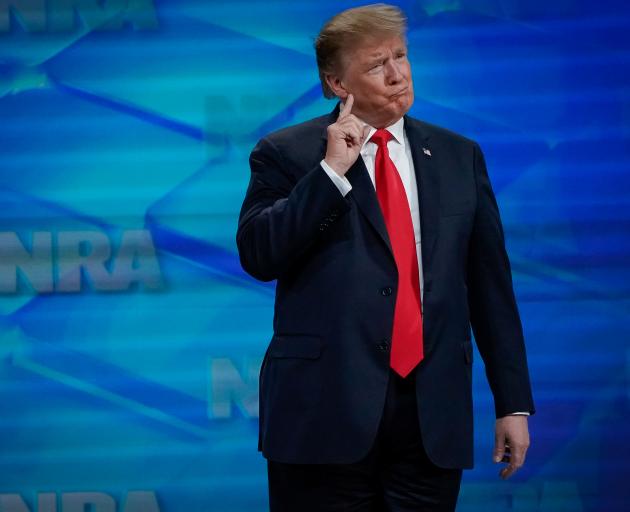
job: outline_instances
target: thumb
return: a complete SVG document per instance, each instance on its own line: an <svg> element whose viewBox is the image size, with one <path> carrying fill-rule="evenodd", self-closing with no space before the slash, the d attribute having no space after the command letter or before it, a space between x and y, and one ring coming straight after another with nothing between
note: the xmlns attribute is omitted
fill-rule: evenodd
<svg viewBox="0 0 630 512"><path fill-rule="evenodd" d="M496 464L501 461L505 454L505 437L502 435L496 435L495 438L495 444L493 454L493 460Z"/></svg>

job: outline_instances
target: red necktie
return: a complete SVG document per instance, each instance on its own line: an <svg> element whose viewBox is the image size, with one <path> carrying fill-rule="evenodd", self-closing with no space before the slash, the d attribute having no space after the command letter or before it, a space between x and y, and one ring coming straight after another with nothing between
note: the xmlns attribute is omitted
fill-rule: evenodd
<svg viewBox="0 0 630 512"><path fill-rule="evenodd" d="M378 146L375 162L375 179L377 196L384 218L398 272L398 287L396 297L392 335L390 364L393 370L405 378L423 358L423 332L418 263L414 232L408 199L399 174L389 155L387 143L393 136L387 131L379 128L369 140Z"/></svg>

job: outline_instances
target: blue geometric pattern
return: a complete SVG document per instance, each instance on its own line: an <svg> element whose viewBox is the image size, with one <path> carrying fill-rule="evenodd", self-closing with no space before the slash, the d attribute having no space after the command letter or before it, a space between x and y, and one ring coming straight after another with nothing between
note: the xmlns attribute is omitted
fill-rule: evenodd
<svg viewBox="0 0 630 512"><path fill-rule="evenodd" d="M234 238L238 213L249 177L248 155L257 140L268 132L330 111L334 104L322 98L311 44L320 27L332 14L361 2L323 0L294 2L152 1L85 2L68 12L55 12L53 2L0 2L0 407L0 511L36 510L44 492L60 505L86 491L112 501L101 510L161 510L266 511L266 466L257 451L257 370L271 334L274 285L253 281L240 268ZM500 481L491 459L495 410L479 356L474 362L476 467L464 475L458 511L623 511L630 500L630 260L630 10L626 1L411 0L397 2L409 15L409 46L416 96L411 115L475 138L484 150L502 215L526 340L537 413L530 420L532 442L526 465L508 482ZM140 275L147 261L157 261L160 286L111 278ZM125 247L126 235L147 233L151 247ZM81 289L63 292L60 283L77 271ZM54 289L37 293L36 279L53 279ZM149 493L150 500L134 508L137 490Z"/></svg>

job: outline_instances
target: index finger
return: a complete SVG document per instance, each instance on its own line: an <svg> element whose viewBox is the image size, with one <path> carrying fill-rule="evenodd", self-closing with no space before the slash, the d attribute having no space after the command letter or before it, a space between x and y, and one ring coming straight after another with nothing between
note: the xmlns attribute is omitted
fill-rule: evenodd
<svg viewBox="0 0 630 512"><path fill-rule="evenodd" d="M512 450L511 457L511 463L515 464L518 467L522 466L525 461L526 452L526 448L521 446L516 445Z"/></svg>
<svg viewBox="0 0 630 512"><path fill-rule="evenodd" d="M349 94L340 113L338 118L341 119L347 117L351 112L354 101L354 96L351 94Z"/></svg>

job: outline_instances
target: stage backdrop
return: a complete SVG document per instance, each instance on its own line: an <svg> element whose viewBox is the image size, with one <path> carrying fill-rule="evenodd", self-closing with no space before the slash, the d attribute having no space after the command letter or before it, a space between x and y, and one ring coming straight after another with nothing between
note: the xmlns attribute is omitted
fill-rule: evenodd
<svg viewBox="0 0 630 512"><path fill-rule="evenodd" d="M255 282L240 270L235 245L237 216L248 180L248 154L262 134L330 111L335 103L322 99L312 48L313 39L328 16L357 3L337 0L278 1L18 0L0 2L0 512L95 512L264 511L267 498L265 464L257 450L257 372L271 333L274 285ZM547 0L430 0L400 3L409 15L409 47L417 96L411 114L477 139L485 152L502 214L525 331L538 413L531 420L532 444L526 465L511 481L501 482L491 461L494 422L492 401L479 356L474 364L476 468L465 473L459 511L621 511L630 497L630 323L630 71L630 8L625 1Z"/></svg>

